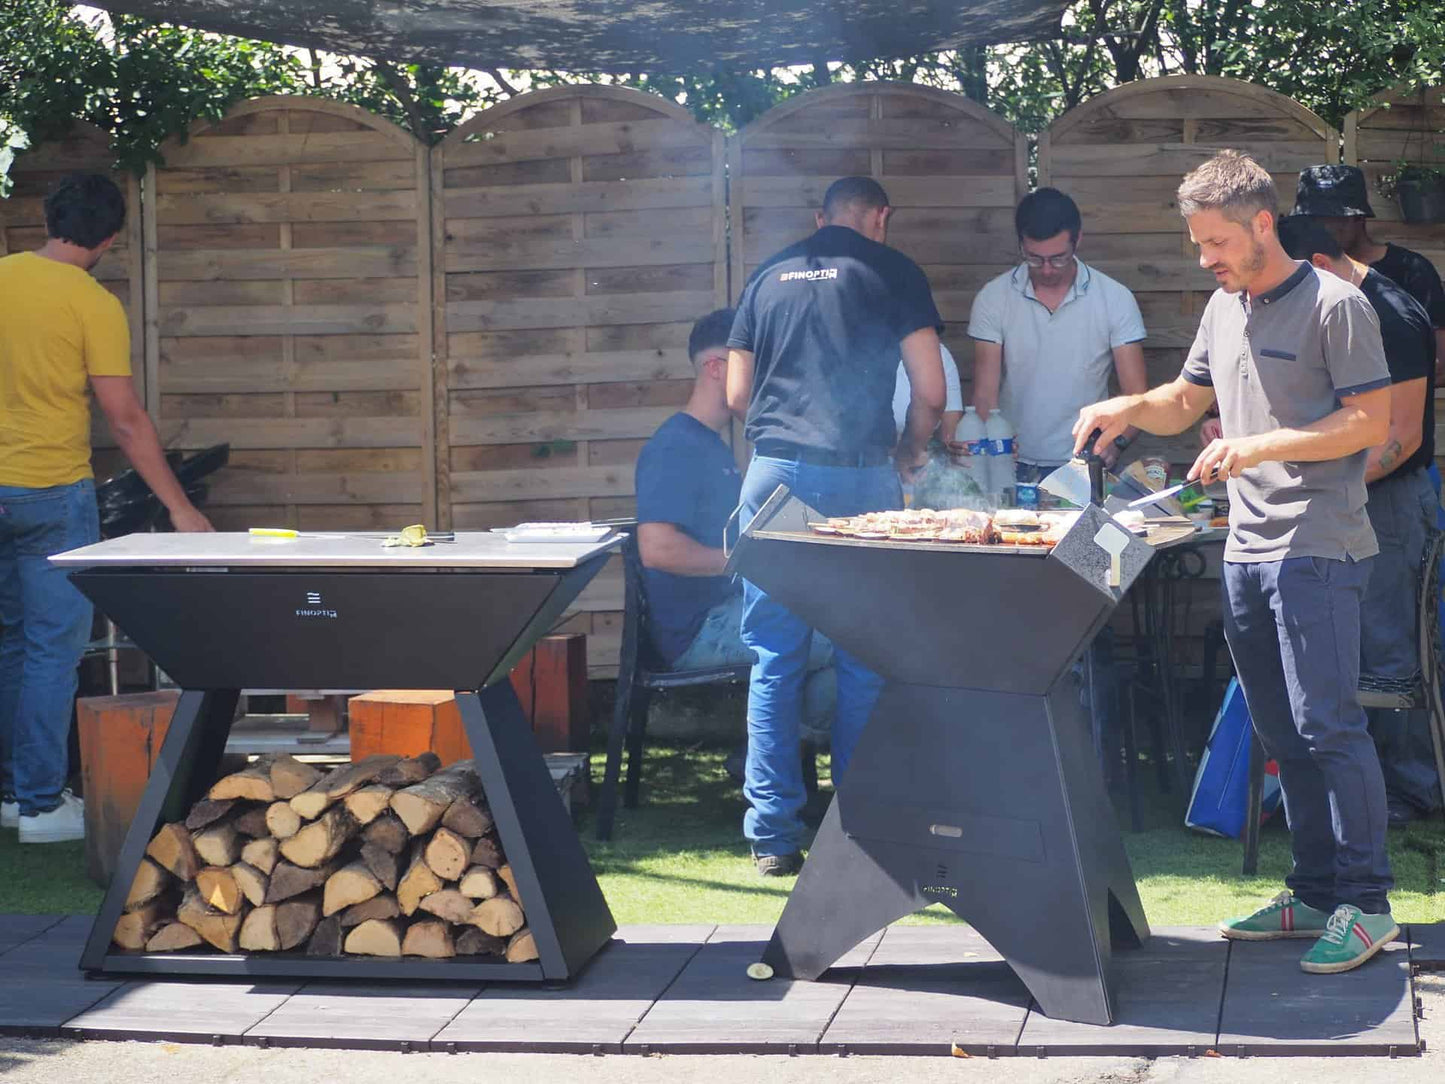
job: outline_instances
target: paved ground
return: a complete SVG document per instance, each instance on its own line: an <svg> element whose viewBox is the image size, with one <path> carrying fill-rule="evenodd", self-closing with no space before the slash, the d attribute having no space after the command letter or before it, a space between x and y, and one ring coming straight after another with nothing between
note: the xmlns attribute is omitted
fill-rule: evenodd
<svg viewBox="0 0 1445 1084"><path fill-rule="evenodd" d="M6 1084L149 1084L166 1081L203 1081L207 1084L316 1084L320 1081L343 1081L347 1084L392 1084L409 1079L434 1084L476 1084L490 1080L520 1084L711 1084L759 1081L774 1084L827 1080L830 1084L936 1084L940 1078L1003 1084L1284 1084L1297 1081L1368 1084L1437 1084L1445 1075L1445 973L1420 975L1416 988L1426 1010L1419 1029L1428 1046L1425 1055L1413 1058L1162 1058L1153 1060L1108 1058L988 1059L662 1055L643 1058L629 1055L421 1054L214 1047L175 1044L0 1040L0 1079Z"/></svg>

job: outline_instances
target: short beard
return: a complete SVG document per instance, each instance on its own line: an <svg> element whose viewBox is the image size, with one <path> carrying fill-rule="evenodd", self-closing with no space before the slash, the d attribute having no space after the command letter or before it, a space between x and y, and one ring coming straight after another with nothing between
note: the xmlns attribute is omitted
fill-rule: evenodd
<svg viewBox="0 0 1445 1084"><path fill-rule="evenodd" d="M1263 270L1267 263L1267 257L1264 246L1256 241L1253 245L1251 252L1242 269L1247 276L1252 276Z"/></svg>

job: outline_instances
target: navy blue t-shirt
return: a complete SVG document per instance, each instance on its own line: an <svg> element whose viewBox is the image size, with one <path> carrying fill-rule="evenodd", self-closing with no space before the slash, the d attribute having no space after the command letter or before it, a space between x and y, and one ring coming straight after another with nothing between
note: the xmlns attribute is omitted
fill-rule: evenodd
<svg viewBox="0 0 1445 1084"><path fill-rule="evenodd" d="M1369 270L1361 281L1360 287L1378 316L1386 360L1392 384L1423 378L1427 380L1421 446L1390 474L1400 474L1428 466L1434 457L1434 378L1436 346L1430 318L1423 306L1399 284L1375 270Z"/></svg>
<svg viewBox="0 0 1445 1084"><path fill-rule="evenodd" d="M728 444L714 431L689 414L679 411L662 424L640 452L636 469L637 522L670 523L701 545L720 549L726 521L740 501L741 477ZM729 576L685 576L644 568L644 580L654 644L670 666L693 642L708 611L740 590Z"/></svg>
<svg viewBox="0 0 1445 1084"><path fill-rule="evenodd" d="M825 226L803 241L776 254L758 268L742 292L728 345L754 354L754 381L746 423L746 437L755 444L775 442L844 455L892 450L896 442L892 403L901 340L921 328L942 326L924 271L906 256L847 227Z"/></svg>
<svg viewBox="0 0 1445 1084"><path fill-rule="evenodd" d="M1386 244L1386 254L1370 266L1400 286L1422 306L1434 328L1445 328L1445 286L1431 261L1420 254L1391 242Z"/></svg>

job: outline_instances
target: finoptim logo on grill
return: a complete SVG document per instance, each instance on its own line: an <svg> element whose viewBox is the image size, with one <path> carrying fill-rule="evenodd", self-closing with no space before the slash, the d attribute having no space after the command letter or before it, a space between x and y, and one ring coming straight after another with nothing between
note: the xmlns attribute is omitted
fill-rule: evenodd
<svg viewBox="0 0 1445 1084"><path fill-rule="evenodd" d="M322 605L323 600L320 592L308 591L305 596L307 607L295 609L295 616L302 618L314 618L337 619L338 615L337 610L326 608Z"/></svg>
<svg viewBox="0 0 1445 1084"><path fill-rule="evenodd" d="M784 283L796 281L805 281L809 282L827 280L836 280L838 276L838 268L822 268L803 271L786 271L780 273L779 281Z"/></svg>

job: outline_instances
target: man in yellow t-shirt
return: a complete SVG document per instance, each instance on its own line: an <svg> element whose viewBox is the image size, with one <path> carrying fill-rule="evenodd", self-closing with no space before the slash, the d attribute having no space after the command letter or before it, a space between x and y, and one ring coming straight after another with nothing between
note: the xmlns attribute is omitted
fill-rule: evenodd
<svg viewBox="0 0 1445 1084"><path fill-rule="evenodd" d="M90 396L97 401L120 447L165 507L178 531L210 531L210 523L192 504L167 464L155 430L131 384L129 330L124 309L89 273L113 242L125 220L124 198L108 177L76 173L59 180L45 200L47 240L39 250L0 258L0 627L0 823L19 829L20 843L41 843L83 838L83 804L66 789L68 736L79 661L91 629L91 606L47 557L99 540L98 516L90 458Z"/></svg>

